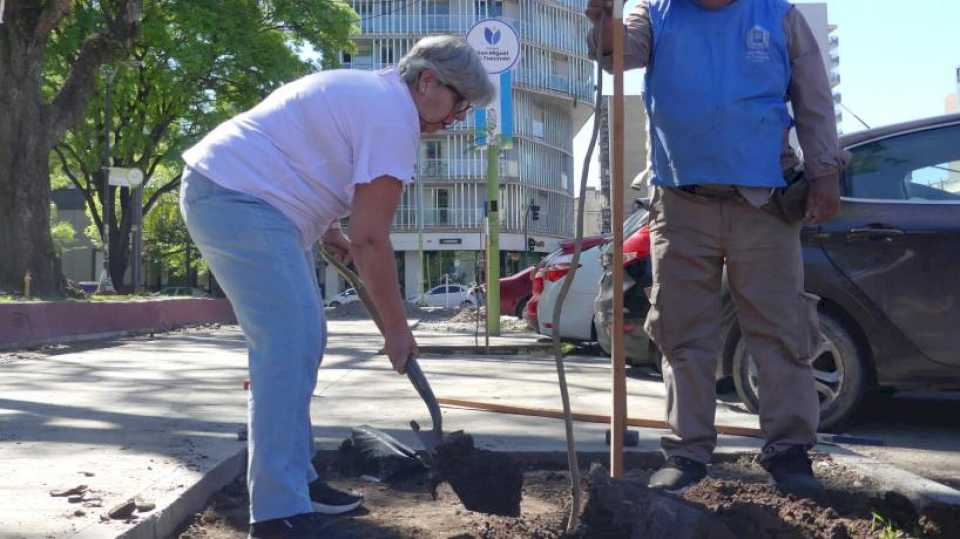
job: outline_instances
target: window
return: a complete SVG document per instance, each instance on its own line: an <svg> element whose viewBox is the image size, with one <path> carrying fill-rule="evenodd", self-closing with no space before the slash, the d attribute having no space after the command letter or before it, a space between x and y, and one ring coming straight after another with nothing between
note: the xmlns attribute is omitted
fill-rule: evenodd
<svg viewBox="0 0 960 539"><path fill-rule="evenodd" d="M888 200L949 201L960 202L960 143L960 125L911 133L873 142L853 149L853 158L846 174L846 194L854 198Z"/></svg>
<svg viewBox="0 0 960 539"><path fill-rule="evenodd" d="M341 56L341 63L345 65L349 65L352 61L352 57L350 53L348 52L343 52Z"/></svg>
<svg viewBox="0 0 960 539"><path fill-rule="evenodd" d="M429 292L430 295L443 295L447 293L447 290L445 286L438 286Z"/></svg>
<svg viewBox="0 0 960 539"><path fill-rule="evenodd" d="M544 109L534 104L533 109L532 120L533 124L532 133L535 138L543 139L545 135L545 118L546 114Z"/></svg>
<svg viewBox="0 0 960 539"><path fill-rule="evenodd" d="M441 225L445 225L449 223L449 192L445 189L438 189L436 192L436 197L435 202L437 210L437 224Z"/></svg>
<svg viewBox="0 0 960 539"><path fill-rule="evenodd" d="M487 18L501 17L502 15L503 7L502 0L477 0L475 3L475 12L478 17Z"/></svg>
<svg viewBox="0 0 960 539"><path fill-rule="evenodd" d="M392 64L395 62L395 58L393 46L389 44L382 44L380 50L380 60L382 64Z"/></svg>
<svg viewBox="0 0 960 539"><path fill-rule="evenodd" d="M424 140L421 145L420 174L424 177L437 178L446 176L446 164L443 158L444 154L444 140Z"/></svg>

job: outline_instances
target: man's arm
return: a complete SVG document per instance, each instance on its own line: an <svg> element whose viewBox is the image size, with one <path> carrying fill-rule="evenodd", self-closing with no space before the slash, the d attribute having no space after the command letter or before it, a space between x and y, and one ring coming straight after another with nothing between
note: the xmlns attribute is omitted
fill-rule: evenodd
<svg viewBox="0 0 960 539"><path fill-rule="evenodd" d="M830 219L836 212L839 205L839 186L840 174L849 159L849 153L839 147L833 98L831 88L818 44L807 22L797 8L790 8L784 22L788 42L792 75L787 94L792 104L798 139L803 150L805 171L812 184L808 198L806 221L812 225Z"/></svg>
<svg viewBox="0 0 960 539"><path fill-rule="evenodd" d="M848 161L848 154L839 147L833 96L827 74L815 36L800 11L793 7L788 13L785 20L792 74L788 94L793 107L798 138L804 154L805 169L810 178L836 177Z"/></svg>
<svg viewBox="0 0 960 539"><path fill-rule="evenodd" d="M640 0L631 13L627 15L623 22L625 30L624 51L624 69L645 68L649 63L652 46L652 33L647 0ZM592 19L594 25L587 35L587 43L590 58L598 61L606 72L612 72L612 41L613 25L612 18L608 12L603 30L603 44L599 47L597 41L601 9L606 5L610 4L610 0L591 0L588 5L586 13Z"/></svg>

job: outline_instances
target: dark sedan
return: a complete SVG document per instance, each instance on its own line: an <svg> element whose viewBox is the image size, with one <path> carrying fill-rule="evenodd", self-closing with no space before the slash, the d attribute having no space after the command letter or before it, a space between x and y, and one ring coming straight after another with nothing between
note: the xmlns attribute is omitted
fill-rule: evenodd
<svg viewBox="0 0 960 539"><path fill-rule="evenodd" d="M818 226L804 226L802 236L806 291L821 297L818 305L822 343L813 364L821 406L821 429L837 429L853 416L866 393L879 389L960 389L960 177L960 113L879 128L844 136L840 143L854 155L843 177L840 212L833 220ZM718 376L731 376L743 403L752 411L758 410L758 385L755 365L741 338L732 301L726 295L724 301L723 345L719 351ZM640 361L656 361L648 353Z"/></svg>
<svg viewBox="0 0 960 539"><path fill-rule="evenodd" d="M819 305L822 345L813 365L821 404L821 427L835 430L851 417L867 392L879 388L910 389L960 389L960 224L960 115L949 115L875 129L843 137L840 143L854 155L843 179L840 213L828 223L802 229L806 290L821 297ZM757 411L757 372L733 322L725 330L726 343L723 350L724 372L733 376L739 395L749 409Z"/></svg>

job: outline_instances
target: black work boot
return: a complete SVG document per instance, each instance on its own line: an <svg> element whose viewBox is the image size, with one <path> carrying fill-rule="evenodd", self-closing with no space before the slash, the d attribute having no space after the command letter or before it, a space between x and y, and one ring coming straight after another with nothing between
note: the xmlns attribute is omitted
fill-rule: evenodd
<svg viewBox="0 0 960 539"><path fill-rule="evenodd" d="M317 519L315 513L305 513L297 515L253 523L250 527L248 539L319 539L326 536L321 524Z"/></svg>
<svg viewBox="0 0 960 539"><path fill-rule="evenodd" d="M651 476L648 483L648 488L662 490L676 494L701 481L707 475L706 464L681 456L670 456L660 469Z"/></svg>
<svg viewBox="0 0 960 539"><path fill-rule="evenodd" d="M823 486L814 476L810 459L805 448L801 446L794 446L782 452L769 456L763 455L760 463L770 474L774 485L782 492L786 494L791 494L801 497L817 499L824 496L826 492Z"/></svg>

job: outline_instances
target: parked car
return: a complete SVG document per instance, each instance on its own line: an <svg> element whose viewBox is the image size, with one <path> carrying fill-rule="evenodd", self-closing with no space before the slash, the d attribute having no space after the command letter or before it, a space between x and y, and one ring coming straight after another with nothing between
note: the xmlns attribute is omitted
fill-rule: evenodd
<svg viewBox="0 0 960 539"><path fill-rule="evenodd" d="M201 289L193 287L165 287L153 295L158 296L178 296L182 297L187 296L192 297L203 298L210 297L208 293Z"/></svg>
<svg viewBox="0 0 960 539"><path fill-rule="evenodd" d="M821 408L821 428L837 429L854 415L865 394L876 389L960 389L960 356L955 352L960 344L960 247L960 113L884 127L844 136L840 143L854 155L841 185L842 200L838 216L826 223L802 231L806 291L819 296L821 344L813 364ZM759 409L756 365L740 338L739 328L733 322L726 324L723 363L725 372L732 375L740 398L751 412Z"/></svg>
<svg viewBox="0 0 960 539"><path fill-rule="evenodd" d="M575 248L575 240L566 240L561 242L559 247L544 257L534 268L531 274L531 296L522 315L528 327L538 333L542 332L538 318L539 302L540 296L544 289L545 283L545 270L556 257L566 254L572 254ZM583 238L582 251L605 242L607 237L597 235Z"/></svg>
<svg viewBox="0 0 960 539"><path fill-rule="evenodd" d="M337 307L344 304L354 303L361 300L357 292L354 288L349 288L336 295L328 301L327 306L330 307Z"/></svg>
<svg viewBox="0 0 960 539"><path fill-rule="evenodd" d="M532 293L532 275L536 266L531 266L511 276L505 277L499 279L500 289L500 310L501 314L510 314L522 319L524 309Z"/></svg>
<svg viewBox="0 0 960 539"><path fill-rule="evenodd" d="M422 302L429 306L437 307L458 308L464 306L474 306L478 305L480 301L476 292L468 286L454 283L436 286L428 290L420 297L414 296L408 300L412 302Z"/></svg>
<svg viewBox="0 0 960 539"><path fill-rule="evenodd" d="M601 273L599 257L601 244L596 244L582 251L578 268L564 302L559 321L559 334L561 338L566 339L591 342L596 340L593 309L584 306L590 306L597 294ZM572 252L559 254L546 265L543 271L543 287L539 296L538 309L539 330L542 335L552 336L554 311L565 278L572 268L571 264L573 256Z"/></svg>
<svg viewBox="0 0 960 539"><path fill-rule="evenodd" d="M650 241L647 209L641 208L634 211L624 223L624 257L623 261L624 273L624 354L626 363L636 366L645 365L659 368L659 351L644 331L643 326L649 307L648 295L652 280L650 260ZM612 301L612 244L608 243L602 247L600 259L601 273L599 289L594 305L594 316L597 340L601 348L609 355L611 351Z"/></svg>
<svg viewBox="0 0 960 539"><path fill-rule="evenodd" d="M838 215L828 222L817 226L804 226L801 233L806 291L819 297L821 344L812 364L821 406L821 429L835 431L853 418L866 393L880 389L960 390L960 331L960 248L960 113L862 131L842 137L840 143L854 155L841 184L842 198ZM732 376L739 396L748 410L758 411L757 368L741 337L732 300L724 293L718 376ZM610 288L605 276L604 296ZM645 361L655 361L648 352Z"/></svg>

